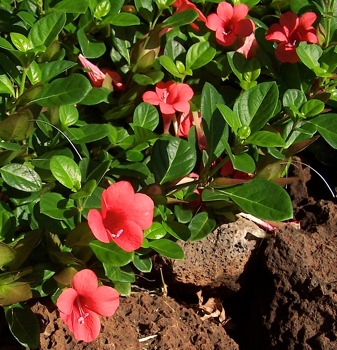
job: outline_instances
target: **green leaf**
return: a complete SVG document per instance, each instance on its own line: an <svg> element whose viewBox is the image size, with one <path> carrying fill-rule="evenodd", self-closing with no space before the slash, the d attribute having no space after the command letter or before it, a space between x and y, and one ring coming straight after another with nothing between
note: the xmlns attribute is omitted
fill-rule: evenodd
<svg viewBox="0 0 337 350"><path fill-rule="evenodd" d="M133 119L133 125L141 127L143 127L152 131L158 126L159 122L159 114L156 108L152 105L150 103L142 102L136 108L134 112Z"/></svg>
<svg viewBox="0 0 337 350"><path fill-rule="evenodd" d="M89 59L92 58L96 58L100 57L105 53L106 49L104 42L99 42L91 40L88 38L83 29L79 29L77 32L77 38L82 52L85 57Z"/></svg>
<svg viewBox="0 0 337 350"><path fill-rule="evenodd" d="M96 105L103 102L108 103L109 101L108 99L111 92L109 89L105 88L97 88L93 87L89 92L80 103L82 105Z"/></svg>
<svg viewBox="0 0 337 350"><path fill-rule="evenodd" d="M14 305L16 306L9 307L5 309L5 316L10 330L13 335L21 345L27 348L32 349L38 349L40 341L40 329L39 322L36 315L27 307L23 307L20 305Z"/></svg>
<svg viewBox="0 0 337 350"><path fill-rule="evenodd" d="M313 69L320 67L319 61L318 61L321 56L323 52L322 48L320 46L313 44L309 44L305 42L300 42L296 49L296 52L301 60L308 68Z"/></svg>
<svg viewBox="0 0 337 350"><path fill-rule="evenodd" d="M81 173L79 168L77 164L70 158L62 155L53 156L50 161L50 169L55 179L59 181L62 185L74 191L80 190L81 186Z"/></svg>
<svg viewBox="0 0 337 350"><path fill-rule="evenodd" d="M207 212L201 212L194 216L188 226L191 232L191 236L190 241L194 241L199 240L205 237L214 230L216 223L214 219L209 217L209 213Z"/></svg>
<svg viewBox="0 0 337 350"><path fill-rule="evenodd" d="M88 124L86 125L80 127L82 128L69 128L65 131L67 135L73 143L77 144L84 143L88 143L100 140L105 137L114 132L115 128L109 124Z"/></svg>
<svg viewBox="0 0 337 350"><path fill-rule="evenodd" d="M8 283L6 282L3 284L0 283L0 306L5 306L9 305L14 304L21 301L25 301L31 298L32 298L32 292L29 284L25 282L21 282L17 281L19 282Z"/></svg>
<svg viewBox="0 0 337 350"><path fill-rule="evenodd" d="M108 16L102 21L102 25L105 24L110 24L116 26L126 27L134 25L139 25L140 23L140 19L136 16L130 13L124 12L120 12L122 13L116 13L110 16Z"/></svg>
<svg viewBox="0 0 337 350"><path fill-rule="evenodd" d="M30 31L28 37L34 46L37 47L43 45L47 48L51 45L63 28L66 22L66 15L63 13L51 13L41 18L36 22L35 22Z"/></svg>
<svg viewBox="0 0 337 350"><path fill-rule="evenodd" d="M169 221L165 222L162 222L162 225L165 230L172 236L178 240L181 240L186 241L190 238L191 234L191 233L186 225L182 223L175 221Z"/></svg>
<svg viewBox="0 0 337 350"><path fill-rule="evenodd" d="M230 158L232 162L233 166L234 169L248 173L253 173L255 170L255 164L254 160L249 154L245 153L241 153L237 155L233 155L229 154Z"/></svg>
<svg viewBox="0 0 337 350"><path fill-rule="evenodd" d="M140 74L138 73L134 74L133 79L138 85L144 85L142 86L150 85L154 85L164 79L164 73L161 71L151 71L144 74Z"/></svg>
<svg viewBox="0 0 337 350"><path fill-rule="evenodd" d="M33 120L34 118L32 112L28 109L24 109L19 112L8 116L4 120L0 122L0 138L3 140L8 141L12 140L17 141L21 141L25 140L30 136L33 131Z"/></svg>
<svg viewBox="0 0 337 350"><path fill-rule="evenodd" d="M170 240L166 239L162 239L158 240L149 242L151 248L161 255L168 258L175 259L183 259L184 257L184 253L181 247L176 243Z"/></svg>
<svg viewBox="0 0 337 350"><path fill-rule="evenodd" d="M152 260L150 257L141 255L135 254L133 259L133 263L136 268L140 271L145 273L150 272L151 272L152 268Z"/></svg>
<svg viewBox="0 0 337 350"><path fill-rule="evenodd" d="M76 215L78 211L73 200L65 199L61 194L57 193L46 193L41 196L40 203L40 210L41 214L43 214L55 219L61 220L68 219Z"/></svg>
<svg viewBox="0 0 337 350"><path fill-rule="evenodd" d="M79 114L77 108L73 105L64 105L59 107L59 116L62 126L67 127L72 125L76 123L79 117Z"/></svg>
<svg viewBox="0 0 337 350"><path fill-rule="evenodd" d="M189 9L188 10L177 12L173 15L168 17L168 18L163 21L161 26L164 28L172 28L182 26L188 24L192 22L198 17L198 13L195 10Z"/></svg>
<svg viewBox="0 0 337 350"><path fill-rule="evenodd" d="M34 99L31 103L36 103L44 107L51 107L70 104L75 104L81 101L88 93L92 88L89 80L82 75L76 73L64 78L60 78L53 81L48 85L46 86L41 95Z"/></svg>
<svg viewBox="0 0 337 350"><path fill-rule="evenodd" d="M0 242L0 267L3 271L3 267L6 267L8 263L9 263L15 259L16 253L14 249L8 245ZM0 219L1 221L1 217Z"/></svg>
<svg viewBox="0 0 337 350"><path fill-rule="evenodd" d="M150 227L144 231L144 237L146 237L148 239L152 239L156 240L164 237L166 234L167 233L165 229L161 223L154 221Z"/></svg>
<svg viewBox="0 0 337 350"><path fill-rule="evenodd" d="M4 238L10 239L12 238L16 230L17 223L16 222L16 218L12 211L12 209L6 203L2 202L0 202L0 240L6 239ZM4 253L0 253L0 257L2 257ZM1 267L1 262L0 264L0 269Z"/></svg>
<svg viewBox="0 0 337 350"><path fill-rule="evenodd" d="M7 76L3 74L4 75L0 75L0 94L8 94L14 96L15 93L13 85L11 81Z"/></svg>
<svg viewBox="0 0 337 350"><path fill-rule="evenodd" d="M234 132L236 134L239 128L242 126L241 121L237 115L227 106L223 104L217 104L217 107L224 118Z"/></svg>
<svg viewBox="0 0 337 350"><path fill-rule="evenodd" d="M186 69L190 69L194 70L203 67L213 59L216 53L216 50L212 47L210 45L208 41L203 41L205 42L201 42L193 44L189 49L186 56Z"/></svg>
<svg viewBox="0 0 337 350"><path fill-rule="evenodd" d="M107 244L101 242L97 240L93 240L89 245L92 250L96 256L101 262L110 264L112 266L117 267L124 266L131 262L133 258L134 252L127 252L119 247L113 242Z"/></svg>
<svg viewBox="0 0 337 350"><path fill-rule="evenodd" d="M42 182L40 176L32 169L25 165L17 163L9 164L3 166L0 170L1 176L6 183L12 187L24 192L36 192L42 189Z"/></svg>
<svg viewBox="0 0 337 350"><path fill-rule="evenodd" d="M261 219L273 221L280 221L290 219L293 217L293 213L291 200L287 192L280 186L275 183L265 180L259 179L255 179L242 185L231 188L225 189L222 191L226 194L243 210Z"/></svg>
<svg viewBox="0 0 337 350"><path fill-rule="evenodd" d="M61 0L63 1L58 1L54 7L53 6L53 10L62 12L66 13L83 14L87 11L89 5L89 1L87 0L76 1L70 0Z"/></svg>
<svg viewBox="0 0 337 350"><path fill-rule="evenodd" d="M170 73L174 76L178 78L184 78L184 74L180 73L176 66L174 62L170 57L163 55L159 57L159 61L162 66Z"/></svg>
<svg viewBox="0 0 337 350"><path fill-rule="evenodd" d="M60 61L55 61L44 63L39 65L41 72L41 82L47 82L53 78L73 67L78 63L75 62L63 60L58 60Z"/></svg>
<svg viewBox="0 0 337 350"><path fill-rule="evenodd" d="M301 106L300 111L300 112L304 114L306 118L312 117L319 114L320 113L324 110L325 106L324 102L320 100L314 99L312 99L307 101Z"/></svg>
<svg viewBox="0 0 337 350"><path fill-rule="evenodd" d="M323 114L316 117L310 120L309 123L310 123L314 124L317 128L318 131L321 135L329 144L329 145L335 149L337 149L337 114L333 113L326 113L328 114Z"/></svg>
<svg viewBox="0 0 337 350"><path fill-rule="evenodd" d="M15 33L11 32L10 35L11 40L13 44L18 50L22 52L26 52L32 49L33 48L33 44L32 43L28 38L23 35L19 33Z"/></svg>
<svg viewBox="0 0 337 350"><path fill-rule="evenodd" d="M250 126L251 132L253 133L261 129L274 115L274 113L278 104L278 94L279 96L278 88L275 82L266 82L259 84L240 95L235 102L233 110L239 117L243 126Z"/></svg>
<svg viewBox="0 0 337 350"><path fill-rule="evenodd" d="M226 122L224 118L217 108L217 105L224 103L222 97L212 85L206 82L202 90L201 101L201 114L203 118L203 128L204 132L207 142L207 152L209 155L209 162L212 162L214 159L219 157L224 150L224 141L227 141L228 135L228 128Z"/></svg>
<svg viewBox="0 0 337 350"><path fill-rule="evenodd" d="M187 175L193 170L196 161L195 150L188 141L170 136L164 136L156 141L153 147L151 159L149 165L153 172L158 183L162 184L172 180L174 180Z"/></svg>
<svg viewBox="0 0 337 350"><path fill-rule="evenodd" d="M114 267L112 264L108 263L103 263L105 274L111 281L116 282L131 283L135 282L135 274L132 269L129 265L127 265L123 267Z"/></svg>
<svg viewBox="0 0 337 350"><path fill-rule="evenodd" d="M285 142L281 136L275 133L267 131L258 131L246 139L246 143L248 143L262 147L285 147Z"/></svg>

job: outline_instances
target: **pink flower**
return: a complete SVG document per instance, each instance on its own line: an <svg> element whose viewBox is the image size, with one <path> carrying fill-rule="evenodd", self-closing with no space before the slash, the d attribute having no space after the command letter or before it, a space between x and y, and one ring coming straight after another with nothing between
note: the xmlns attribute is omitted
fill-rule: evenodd
<svg viewBox="0 0 337 350"><path fill-rule="evenodd" d="M192 89L189 85L182 83L176 83L172 81L165 82L160 82L156 84L155 92L153 91L148 91L144 93L142 97L144 102L147 102L153 105L158 105L162 114L164 121L164 132L167 133L169 129L171 123L177 111L180 112L187 113L190 111L190 107L189 100L193 97L194 93Z"/></svg>
<svg viewBox="0 0 337 350"><path fill-rule="evenodd" d="M279 23L273 24L268 30L265 39L279 43L275 52L276 58L282 63L295 63L299 61L299 58L296 52L296 46L299 42L316 43L318 41L315 28L311 26L315 21L317 17L314 12L308 12L299 17L294 13L290 11L281 15Z"/></svg>
<svg viewBox="0 0 337 350"><path fill-rule="evenodd" d="M258 48L258 44L256 40L255 35L253 32L252 34L245 38L244 41L243 45L236 50L238 52L242 54L248 59L252 58L256 56L256 51Z"/></svg>
<svg viewBox="0 0 337 350"><path fill-rule="evenodd" d="M147 195L135 192L131 184L126 181L120 181L113 184L103 191L102 198L102 211L95 209L91 209L88 214L88 224L95 237L101 242L108 243L112 241L125 251L130 252L137 249L141 246L143 239L143 231L151 226L153 220L154 204L151 198Z"/></svg>
<svg viewBox="0 0 337 350"><path fill-rule="evenodd" d="M91 69L87 73L91 82L94 87L101 87L103 86L108 88L113 91L114 89L119 91L124 89L122 82L121 76L116 72L111 70L105 69L101 69L96 66L89 61L81 54L78 57L78 58L84 68Z"/></svg>
<svg viewBox="0 0 337 350"><path fill-rule="evenodd" d="M72 288L65 289L58 298L56 303L59 310L61 319L65 322L78 341L82 340L86 342L90 342L97 338L99 334L101 326L99 315L104 316L112 316L115 312L119 305L119 296L116 290L111 287L105 286L98 286L98 279L94 272L88 269L84 269L76 273L72 281Z"/></svg>
<svg viewBox="0 0 337 350"><path fill-rule="evenodd" d="M177 9L175 13L176 13L191 9L196 11L198 14L198 15L197 19L205 23L206 23L207 20L203 13L200 11L196 5L192 3L188 0L177 0L171 5ZM198 25L194 23L190 23L191 27L196 30L200 30L199 29Z"/></svg>
<svg viewBox="0 0 337 350"><path fill-rule="evenodd" d="M217 13L210 14L207 18L206 26L210 29L216 32L216 41L221 45L225 46L229 46L235 43L238 38L244 38L249 36L253 32L255 28L255 24L251 19L245 18L248 13L248 9L247 5L243 4L234 5L234 7L226 2L221 2L217 8Z"/></svg>

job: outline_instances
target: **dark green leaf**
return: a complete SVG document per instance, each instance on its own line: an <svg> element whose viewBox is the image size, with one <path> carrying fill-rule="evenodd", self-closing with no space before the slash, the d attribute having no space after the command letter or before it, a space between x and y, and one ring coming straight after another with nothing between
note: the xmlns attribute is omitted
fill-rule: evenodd
<svg viewBox="0 0 337 350"><path fill-rule="evenodd" d="M183 259L184 257L184 253L181 247L176 243L170 240L166 239L159 239L161 240L151 241L150 243L150 247L163 256L166 257L173 259Z"/></svg>
<svg viewBox="0 0 337 350"><path fill-rule="evenodd" d="M216 223L214 219L210 217L208 212L201 212L194 216L188 226L191 232L191 236L190 241L194 241L199 240L205 237L214 230Z"/></svg>

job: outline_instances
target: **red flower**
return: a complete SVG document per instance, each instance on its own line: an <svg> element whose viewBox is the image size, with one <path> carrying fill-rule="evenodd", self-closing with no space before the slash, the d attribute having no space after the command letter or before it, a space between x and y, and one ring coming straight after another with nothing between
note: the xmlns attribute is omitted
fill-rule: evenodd
<svg viewBox="0 0 337 350"><path fill-rule="evenodd" d="M106 87L113 91L114 89L119 91L124 89L122 82L121 76L117 72L106 69L101 69L87 60L81 53L78 57L81 63L84 68L91 69L87 73L91 82L94 87Z"/></svg>
<svg viewBox="0 0 337 350"><path fill-rule="evenodd" d="M154 105L159 105L160 110L162 114L164 121L164 132L167 133L170 125L174 116L176 111L181 112L188 113L190 110L190 106L189 101L194 95L192 88L188 85L183 83L176 83L172 81L165 82L167 83L161 82L157 83L156 86L155 91L148 91L144 93L142 97L144 102L148 102Z"/></svg>
<svg viewBox="0 0 337 350"><path fill-rule="evenodd" d="M236 50L238 52L242 54L248 59L254 58L256 56L256 52L258 48L258 44L256 40L255 35L253 32L252 34L245 38L244 41L243 45Z"/></svg>
<svg viewBox="0 0 337 350"><path fill-rule="evenodd" d="M279 43L275 52L276 58L282 63L295 63L299 61L299 58L296 52L296 45L300 42L304 41L308 43L316 43L318 41L315 28L311 26L315 21L317 17L314 12L308 12L299 17L294 12L288 12L281 15L279 23L273 24L268 30L266 36L266 40L274 41Z"/></svg>
<svg viewBox="0 0 337 350"><path fill-rule="evenodd" d="M126 181L120 181L112 185L102 192L102 212L96 209L91 209L88 214L88 224L95 237L100 241L106 243L113 241L121 248L126 251L130 252L137 249L141 246L143 239L143 231L151 226L153 220L154 204L151 198L145 194L135 193L131 184Z"/></svg>
<svg viewBox="0 0 337 350"><path fill-rule="evenodd" d="M57 306L60 312L60 317L67 325L78 341L82 340L86 342L90 342L97 338L99 334L101 325L99 315L106 316L112 316L115 312L119 305L119 296L116 290L111 287L105 286L98 286L98 279L94 272L88 269L84 269L76 273L72 281L72 287L63 291L57 300Z"/></svg>
<svg viewBox="0 0 337 350"><path fill-rule="evenodd" d="M177 0L171 5L177 9L175 13L176 13L191 9L196 11L198 14L198 15L197 19L205 23L206 23L207 20L203 13L200 11L196 5L192 3L188 0ZM199 29L198 25L194 23L190 23L193 29L198 30L200 30Z"/></svg>
<svg viewBox="0 0 337 350"><path fill-rule="evenodd" d="M217 8L217 13L210 14L207 18L206 26L210 29L216 32L216 40L220 45L227 46L233 45L238 38L243 38L247 37L254 31L255 27L254 22L250 19L245 18L248 13L248 9L247 5L243 4L234 5L234 7L226 2L221 2Z"/></svg>

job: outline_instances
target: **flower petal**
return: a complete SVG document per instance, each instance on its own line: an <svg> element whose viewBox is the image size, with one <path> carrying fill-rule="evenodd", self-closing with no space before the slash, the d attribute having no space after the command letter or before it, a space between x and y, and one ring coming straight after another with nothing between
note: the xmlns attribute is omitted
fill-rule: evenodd
<svg viewBox="0 0 337 350"><path fill-rule="evenodd" d="M134 200L132 204L128 209L128 220L134 221L140 228L144 230L150 227L152 224L154 212L154 202L150 197L145 194L139 193L135 193Z"/></svg>
<svg viewBox="0 0 337 350"><path fill-rule="evenodd" d="M173 106L176 111L187 113L190 111L190 106L189 102L185 101L180 101L176 103L175 102Z"/></svg>
<svg viewBox="0 0 337 350"><path fill-rule="evenodd" d="M279 43L275 51L276 58L282 63L295 63L299 61L298 55L297 55L295 47L289 46L285 43Z"/></svg>
<svg viewBox="0 0 337 350"><path fill-rule="evenodd" d="M265 35L266 40L280 42L288 42L288 39L281 26L277 23L277 24L270 25L272 26L268 29L266 36Z"/></svg>
<svg viewBox="0 0 337 350"><path fill-rule="evenodd" d="M78 320L78 315L73 315L72 323L74 336L76 340L80 341L82 340L86 342L91 342L96 339L99 335L101 326L99 315L93 312L89 312L87 317L85 318L84 323L80 323Z"/></svg>
<svg viewBox="0 0 337 350"><path fill-rule="evenodd" d="M143 232L140 226L135 223L132 221L126 221L124 222L123 223L123 231L119 236L118 238L112 238L112 239L119 247L128 252L130 252L139 249L143 241Z"/></svg>
<svg viewBox="0 0 337 350"><path fill-rule="evenodd" d="M89 295L90 295L95 292L98 286L98 280L96 275L92 270L88 269L83 269L75 274L72 281L73 288L76 290L79 295L79 296L83 296L84 298Z"/></svg>
<svg viewBox="0 0 337 350"><path fill-rule="evenodd" d="M303 27L305 29L310 29L311 25L316 21L317 17L316 13L312 12L306 12L308 13L304 13L299 19L299 26Z"/></svg>
<svg viewBox="0 0 337 350"><path fill-rule="evenodd" d="M61 313L68 316L72 314L73 310L74 303L78 295L77 291L75 289L71 288L67 288L62 292L58 298L56 303L57 307Z"/></svg>
<svg viewBox="0 0 337 350"><path fill-rule="evenodd" d="M170 114L174 114L175 112L175 110L172 105L162 102L160 102L159 107L162 114L166 114L166 115Z"/></svg>
<svg viewBox="0 0 337 350"><path fill-rule="evenodd" d="M211 14L207 17L206 26L211 30L216 31L220 26L224 31L224 24L223 20L216 14L214 13L212 14Z"/></svg>
<svg viewBox="0 0 337 350"><path fill-rule="evenodd" d="M231 34L224 35L222 30L220 29L216 31L216 40L220 45L225 46L231 46L236 41L237 37L237 35L233 32L229 33Z"/></svg>
<svg viewBox="0 0 337 350"><path fill-rule="evenodd" d="M247 37L252 34L255 28L255 26L254 22L250 19L243 19L235 23L234 28L234 32L239 36L243 37Z"/></svg>
<svg viewBox="0 0 337 350"><path fill-rule="evenodd" d="M299 21L298 17L294 12L288 11L287 13L281 14L279 22L283 30L287 37L289 37L296 28L298 25Z"/></svg>
<svg viewBox="0 0 337 350"><path fill-rule="evenodd" d="M111 241L110 236L105 227L103 221L102 214L96 209L90 209L88 213L88 224L94 236L100 241L104 243L108 243Z"/></svg>
<svg viewBox="0 0 337 350"><path fill-rule="evenodd" d="M230 21L233 15L233 9L232 5L226 2L222 2L218 4L217 11L216 11L218 16L226 23Z"/></svg>
<svg viewBox="0 0 337 350"><path fill-rule="evenodd" d="M235 5L233 8L232 22L236 22L241 20L245 18L247 15L249 10L247 5L245 4L237 4L239 5Z"/></svg>
<svg viewBox="0 0 337 350"><path fill-rule="evenodd" d="M130 182L126 181L119 181L109 186L106 190L103 191L102 198L102 210L104 205L105 211L110 211L116 214L123 213L128 211L128 207L133 201L135 192ZM105 216L106 212L103 212L103 216Z"/></svg>
<svg viewBox="0 0 337 350"><path fill-rule="evenodd" d="M112 316L115 312L119 305L119 294L114 288L106 286L101 286L96 289L95 294L88 295L85 299L85 303L88 308L98 314L104 316Z"/></svg>
<svg viewBox="0 0 337 350"><path fill-rule="evenodd" d="M146 102L147 102L153 105L159 105L159 104L161 101L158 96L154 91L146 91L142 96L143 101Z"/></svg>

